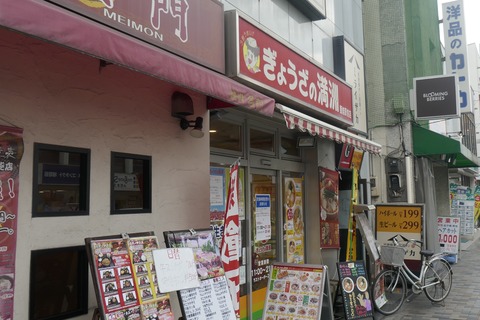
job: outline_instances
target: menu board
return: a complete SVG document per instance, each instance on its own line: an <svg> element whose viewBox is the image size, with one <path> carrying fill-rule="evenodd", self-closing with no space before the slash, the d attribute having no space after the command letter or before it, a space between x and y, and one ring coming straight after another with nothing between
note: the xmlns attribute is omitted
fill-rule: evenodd
<svg viewBox="0 0 480 320"><path fill-rule="evenodd" d="M224 269L221 262L220 251L215 240L214 232L210 229L192 230L172 231L164 232L165 241L168 248L192 248L195 258L198 277L201 281L200 287L179 290L178 294L181 305L182 312L184 320L236 320L233 304L229 291Z"/></svg>
<svg viewBox="0 0 480 320"><path fill-rule="evenodd" d="M281 319L325 319L328 317L322 317L322 305L324 297L324 290L329 290L329 286L324 284L328 278L326 266L291 264L287 263L283 264L277 263L272 265L267 291L265 305L262 319L268 320ZM333 320L333 314L330 300L327 300L330 316ZM326 296L330 297L329 292Z"/></svg>
<svg viewBox="0 0 480 320"><path fill-rule="evenodd" d="M181 290L180 293L183 309L185 313L185 319L194 320L216 319L229 320L236 320L232 301L230 297L227 280L225 276L221 276L211 279L203 280L200 287L196 288Z"/></svg>
<svg viewBox="0 0 480 320"><path fill-rule="evenodd" d="M399 234L408 239L413 239L421 241L423 237L423 218L424 204L376 204L376 235L377 243L379 246L390 243L387 240ZM417 246L413 247L409 247L409 252L407 252L405 260L411 260L420 261L421 257L420 252L421 248Z"/></svg>
<svg viewBox="0 0 480 320"><path fill-rule="evenodd" d="M359 319L373 317L372 302L370 298L368 277L364 266L363 261L348 261L346 262L337 263L339 278L344 304L345 316L346 319Z"/></svg>
<svg viewBox="0 0 480 320"><path fill-rule="evenodd" d="M152 250L158 248L157 238L151 233L142 233L135 236L123 235L85 239L86 247L96 291L99 308L104 319L147 319L152 316L159 320L173 320L174 316L171 308L169 295L159 293L158 288L156 273L153 263Z"/></svg>

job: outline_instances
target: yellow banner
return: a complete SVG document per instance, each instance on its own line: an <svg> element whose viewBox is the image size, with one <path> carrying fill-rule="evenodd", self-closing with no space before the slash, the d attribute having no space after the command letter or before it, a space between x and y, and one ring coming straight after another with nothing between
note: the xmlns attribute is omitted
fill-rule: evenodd
<svg viewBox="0 0 480 320"><path fill-rule="evenodd" d="M353 168L352 171L352 193L349 211L349 220L348 227L347 244L346 257L346 261L356 261L356 250L357 252L356 243L356 222L354 216L354 207L358 201L358 173L357 169Z"/></svg>

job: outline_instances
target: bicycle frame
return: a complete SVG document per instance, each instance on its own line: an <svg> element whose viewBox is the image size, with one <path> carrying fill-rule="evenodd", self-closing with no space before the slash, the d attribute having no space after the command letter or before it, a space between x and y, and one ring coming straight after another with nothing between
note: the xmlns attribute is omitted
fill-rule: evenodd
<svg viewBox="0 0 480 320"><path fill-rule="evenodd" d="M422 285L426 270L428 265L437 260L442 259L443 256L445 256L445 253L436 253L430 257L426 257L422 255L421 259L422 263L420 272L419 276L413 273L406 264L407 263L403 262L402 266L398 267L399 271L405 278L408 282L412 284L414 287L420 291L430 286L434 286L440 282L440 280L424 285ZM398 278L397 281L398 283Z"/></svg>
<svg viewBox="0 0 480 320"><path fill-rule="evenodd" d="M403 303L405 298L408 300L412 295L424 292L428 299L434 303L442 302L450 293L452 282L452 268L448 262L444 259L445 253L435 253L424 250L420 250L421 257L421 268L418 276L406 265L405 261L400 265L401 252L385 248L385 257L384 264L388 267L377 275L374 282L374 291L376 295L374 300L375 308L381 313L385 315L390 315L399 310ZM406 252L409 242L422 249L422 242L414 239L409 240L400 235L398 235L388 240L393 242L395 246L402 247ZM401 237L407 244L400 244L396 237ZM408 290L408 283L411 283L411 291Z"/></svg>

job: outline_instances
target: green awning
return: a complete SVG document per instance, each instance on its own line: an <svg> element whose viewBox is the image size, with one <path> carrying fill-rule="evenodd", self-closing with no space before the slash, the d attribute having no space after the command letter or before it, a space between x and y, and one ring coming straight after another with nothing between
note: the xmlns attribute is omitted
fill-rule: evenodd
<svg viewBox="0 0 480 320"><path fill-rule="evenodd" d="M415 156L423 156L447 163L449 168L457 168L480 167L480 163L478 157L475 155L466 147L462 143L458 141L416 125L412 125L413 143L413 152Z"/></svg>

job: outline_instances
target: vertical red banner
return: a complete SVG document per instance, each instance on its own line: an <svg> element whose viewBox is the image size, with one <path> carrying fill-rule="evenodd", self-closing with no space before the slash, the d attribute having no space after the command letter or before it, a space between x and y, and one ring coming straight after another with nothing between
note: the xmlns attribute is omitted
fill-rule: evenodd
<svg viewBox="0 0 480 320"><path fill-rule="evenodd" d="M324 168L319 167L320 213L320 246L323 248L340 248L339 216L339 179L338 172Z"/></svg>
<svg viewBox="0 0 480 320"><path fill-rule="evenodd" d="M23 129L17 128L0 126L0 315L5 319L13 319L15 264L17 229L18 201L19 187L19 175L20 163L23 153Z"/></svg>
<svg viewBox="0 0 480 320"><path fill-rule="evenodd" d="M343 143L342 149L338 166L339 169L350 169L355 148L351 145Z"/></svg>
<svg viewBox="0 0 480 320"><path fill-rule="evenodd" d="M221 249L221 256L235 312L237 319L240 317L239 298L240 300L240 278L239 274L240 240L239 216L238 203L238 161L230 167L230 180L227 201L226 211L224 223L224 232Z"/></svg>

